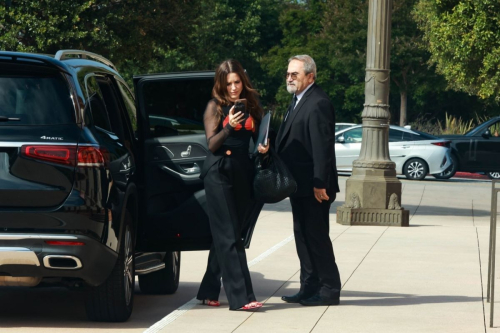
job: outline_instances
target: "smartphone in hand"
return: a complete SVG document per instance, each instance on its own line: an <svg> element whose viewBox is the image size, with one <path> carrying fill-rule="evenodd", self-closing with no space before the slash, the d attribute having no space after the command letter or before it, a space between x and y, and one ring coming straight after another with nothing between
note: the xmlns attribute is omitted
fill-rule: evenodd
<svg viewBox="0 0 500 333"><path fill-rule="evenodd" d="M235 114L236 113L239 111L243 112L241 113L246 113L247 111L247 100L245 99L239 99L235 101L234 110Z"/></svg>

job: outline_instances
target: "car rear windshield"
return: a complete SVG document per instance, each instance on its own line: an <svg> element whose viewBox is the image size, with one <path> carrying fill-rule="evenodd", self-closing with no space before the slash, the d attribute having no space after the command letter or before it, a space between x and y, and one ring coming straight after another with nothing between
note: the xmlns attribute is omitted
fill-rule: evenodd
<svg viewBox="0 0 500 333"><path fill-rule="evenodd" d="M73 104L71 99L69 87L60 73L52 75L38 74L24 75L0 74L0 126L10 125L51 125L75 123L75 114Z"/></svg>

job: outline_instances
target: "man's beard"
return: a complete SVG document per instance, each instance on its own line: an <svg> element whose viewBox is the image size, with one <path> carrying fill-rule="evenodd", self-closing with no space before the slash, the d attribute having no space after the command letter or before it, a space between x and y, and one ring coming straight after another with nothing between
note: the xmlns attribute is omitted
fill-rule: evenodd
<svg viewBox="0 0 500 333"><path fill-rule="evenodd" d="M297 87L294 85L287 85L287 91L292 94L293 94L297 91Z"/></svg>

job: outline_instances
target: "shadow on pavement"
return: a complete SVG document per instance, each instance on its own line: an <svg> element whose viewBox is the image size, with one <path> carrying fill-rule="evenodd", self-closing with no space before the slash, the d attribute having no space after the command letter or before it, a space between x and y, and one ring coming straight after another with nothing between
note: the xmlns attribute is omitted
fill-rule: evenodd
<svg viewBox="0 0 500 333"><path fill-rule="evenodd" d="M430 206L426 205L422 205L418 206L414 205L403 205L404 208L409 210L413 214L418 207L418 209L415 215L441 216L451 216L472 217L472 213L476 217L481 217L490 216L489 210L482 210L476 209L472 210L472 207L463 208L451 207Z"/></svg>
<svg viewBox="0 0 500 333"><path fill-rule="evenodd" d="M61 287L48 287L32 288L6 287L0 288L0 328L11 328L28 327L45 328L49 327L56 328L80 328L111 329L122 330L142 328L146 329L176 309L192 299L198 290L199 283L181 282L178 291L172 295L146 295L141 293L136 281L134 300L134 310L131 317L127 322L117 323L89 322L86 317L84 302L84 291L74 291Z"/></svg>
<svg viewBox="0 0 500 333"><path fill-rule="evenodd" d="M341 292L341 301L340 305L351 306L393 306L412 305L425 304L448 303L477 302L483 301L481 297L474 297L455 295L417 295L409 294L389 293L367 292L350 291L346 290ZM352 300L348 298L357 298Z"/></svg>
<svg viewBox="0 0 500 333"><path fill-rule="evenodd" d="M411 215L417 210L417 215L442 216L467 216L471 217L473 213L474 217L483 217L490 216L490 210L484 210L474 209L472 212L472 207L464 208L421 205L420 206L407 204L408 205L402 204L403 208L409 210ZM263 212L288 212L291 214L291 205L283 205L279 206L266 204L263 209ZM344 201L336 201L333 202L330 210L330 214L336 214L337 207L344 205Z"/></svg>

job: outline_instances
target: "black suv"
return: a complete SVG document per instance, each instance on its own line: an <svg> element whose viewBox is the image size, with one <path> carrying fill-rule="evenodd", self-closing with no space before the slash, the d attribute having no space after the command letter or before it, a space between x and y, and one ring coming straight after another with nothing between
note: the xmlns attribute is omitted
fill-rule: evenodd
<svg viewBox="0 0 500 333"><path fill-rule="evenodd" d="M163 294L174 293L179 284L180 251L207 250L211 244L204 189L199 174L208 151L202 122L203 112L210 95L214 73L206 72L147 75L134 77L135 95L130 90L111 62L101 56L83 51L61 50L54 57L26 53L0 52L0 286L35 286L43 282L61 284L77 288L86 288L86 308L89 319L101 321L125 321L132 312L135 275L139 276L141 292ZM245 237L248 245L256 221L255 217Z"/></svg>

